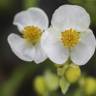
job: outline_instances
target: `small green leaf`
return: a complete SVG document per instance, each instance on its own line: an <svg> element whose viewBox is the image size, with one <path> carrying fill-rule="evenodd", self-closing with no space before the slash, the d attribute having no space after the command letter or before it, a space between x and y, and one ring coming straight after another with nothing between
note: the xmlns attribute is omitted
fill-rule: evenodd
<svg viewBox="0 0 96 96"><path fill-rule="evenodd" d="M66 81L67 80L63 77L62 77L59 82L60 87L63 94L67 94L66 93L68 90L70 86L70 83Z"/></svg>

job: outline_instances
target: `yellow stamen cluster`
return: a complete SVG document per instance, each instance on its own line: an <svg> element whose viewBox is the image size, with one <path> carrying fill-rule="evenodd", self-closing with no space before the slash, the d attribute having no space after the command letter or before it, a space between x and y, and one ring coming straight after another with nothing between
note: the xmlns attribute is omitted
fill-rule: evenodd
<svg viewBox="0 0 96 96"><path fill-rule="evenodd" d="M63 42L64 46L69 48L74 47L79 43L80 37L80 33L73 29L67 29L69 30L65 30L65 31L61 33L61 41Z"/></svg>
<svg viewBox="0 0 96 96"><path fill-rule="evenodd" d="M25 30L21 33L23 33L23 38L34 45L35 44L39 41L42 33L41 29L37 27L33 26L27 26L23 29Z"/></svg>

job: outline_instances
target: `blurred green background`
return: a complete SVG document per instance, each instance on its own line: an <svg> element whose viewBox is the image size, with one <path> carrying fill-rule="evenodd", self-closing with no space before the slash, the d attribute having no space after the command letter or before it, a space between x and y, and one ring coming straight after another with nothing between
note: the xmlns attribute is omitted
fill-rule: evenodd
<svg viewBox="0 0 96 96"><path fill-rule="evenodd" d="M52 14L56 8L63 4L76 4L84 7L90 14L92 21L90 26L94 33L96 37L96 0L0 0L0 96L37 96L35 90L34 92L33 84L34 83L32 83L35 77L43 73L44 71L45 70L49 68L55 72L56 68L54 66L51 61L47 60L42 64L37 65L32 62L33 63L24 62L19 59L13 54L7 42L7 36L11 33L18 33L17 27L12 24L14 16L16 13L25 9L32 6L37 6L43 9L47 14L49 18L50 21L51 19ZM93 76L95 79L96 75L96 51L95 53L91 60L86 65L81 67L82 72L83 72L89 76ZM71 93L74 88L73 87L69 89L69 93L64 96L72 96ZM63 96L59 91L57 95L58 96Z"/></svg>

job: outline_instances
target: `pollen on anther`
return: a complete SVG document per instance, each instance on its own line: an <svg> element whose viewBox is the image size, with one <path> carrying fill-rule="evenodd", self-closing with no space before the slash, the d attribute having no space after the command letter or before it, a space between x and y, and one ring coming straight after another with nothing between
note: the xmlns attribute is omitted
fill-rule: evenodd
<svg viewBox="0 0 96 96"><path fill-rule="evenodd" d="M80 33L75 30L71 28L71 29L66 30L63 32L61 32L61 40L64 46L69 48L74 47L79 43L80 37Z"/></svg>
<svg viewBox="0 0 96 96"><path fill-rule="evenodd" d="M33 44L36 44L40 39L42 32L40 28L33 26L26 26L24 29L23 33L22 31L23 37L24 39L29 42Z"/></svg>

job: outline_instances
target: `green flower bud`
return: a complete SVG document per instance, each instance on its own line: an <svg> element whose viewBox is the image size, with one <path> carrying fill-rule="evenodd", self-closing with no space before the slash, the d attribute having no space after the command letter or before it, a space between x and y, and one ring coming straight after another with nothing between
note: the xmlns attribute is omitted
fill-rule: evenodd
<svg viewBox="0 0 96 96"><path fill-rule="evenodd" d="M45 72L45 79L46 85L49 91L54 91L58 89L59 85L59 79L56 74L53 73L49 71Z"/></svg>
<svg viewBox="0 0 96 96"><path fill-rule="evenodd" d="M90 78L86 78L85 81L84 86L84 90L85 94L89 96L90 95L94 94L96 91L96 80L94 78L88 77Z"/></svg>
<svg viewBox="0 0 96 96"><path fill-rule="evenodd" d="M79 66L72 64L66 69L64 76L65 74L65 78L71 83L74 83L79 79L81 75L81 71L79 67Z"/></svg>
<svg viewBox="0 0 96 96"><path fill-rule="evenodd" d="M37 93L41 94L41 95L46 93L46 86L45 81L43 76L39 76L35 79L34 84L34 86Z"/></svg>

